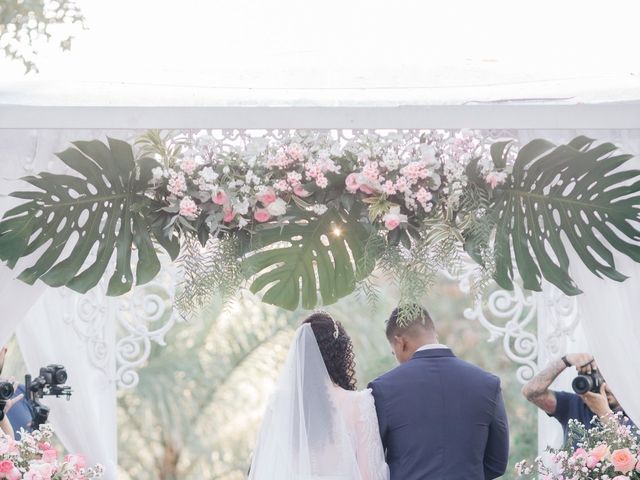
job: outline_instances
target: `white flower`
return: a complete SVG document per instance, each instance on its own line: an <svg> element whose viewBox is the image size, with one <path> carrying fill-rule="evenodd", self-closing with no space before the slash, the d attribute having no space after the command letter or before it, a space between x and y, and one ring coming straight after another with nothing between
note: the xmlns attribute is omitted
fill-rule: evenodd
<svg viewBox="0 0 640 480"><path fill-rule="evenodd" d="M214 181L218 178L218 174L214 171L212 167L209 166L204 168L199 172L200 177L205 181L205 182L210 183Z"/></svg>
<svg viewBox="0 0 640 480"><path fill-rule="evenodd" d="M226 175L230 173L230 167L227 165L226 164L223 168L223 173Z"/></svg>
<svg viewBox="0 0 640 480"><path fill-rule="evenodd" d="M313 212L318 215L323 215L328 209L326 205L320 204L314 204L312 207Z"/></svg>
<svg viewBox="0 0 640 480"><path fill-rule="evenodd" d="M237 201L234 205L234 209L237 213L241 215L245 215L248 213L249 207L250 205L248 200L246 199L245 199L241 201Z"/></svg>
<svg viewBox="0 0 640 480"><path fill-rule="evenodd" d="M239 217L238 220L238 224L239 228L243 228L244 227L249 223L247 219L243 217Z"/></svg>
<svg viewBox="0 0 640 480"><path fill-rule="evenodd" d="M280 216L286 213L287 204L282 198L278 198L266 207L270 215L275 216Z"/></svg>
<svg viewBox="0 0 640 480"><path fill-rule="evenodd" d="M162 167L156 167L152 169L153 180L156 181L157 181L163 178L164 174Z"/></svg>

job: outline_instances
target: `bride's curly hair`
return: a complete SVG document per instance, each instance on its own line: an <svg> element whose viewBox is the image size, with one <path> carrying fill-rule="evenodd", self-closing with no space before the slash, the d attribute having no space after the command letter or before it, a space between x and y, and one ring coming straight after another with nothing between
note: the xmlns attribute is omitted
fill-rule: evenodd
<svg viewBox="0 0 640 480"><path fill-rule="evenodd" d="M312 314L304 320L303 324L310 324L316 338L318 345L329 375L333 383L344 389L353 391L356 390L355 361L351 339L344 329L340 322L334 320L328 313L321 312L317 312ZM334 336L337 324L338 334L337 338Z"/></svg>

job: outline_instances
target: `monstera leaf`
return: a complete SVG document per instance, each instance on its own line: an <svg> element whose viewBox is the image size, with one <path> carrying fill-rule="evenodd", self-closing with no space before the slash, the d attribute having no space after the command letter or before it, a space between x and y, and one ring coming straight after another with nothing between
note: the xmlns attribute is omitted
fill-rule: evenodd
<svg viewBox="0 0 640 480"><path fill-rule="evenodd" d="M634 242L640 241L640 232L634 222L640 221L640 170L619 170L632 156L614 154L616 148L611 142L593 146L593 140L585 137L577 137L567 145L557 146L545 140L534 140L520 150L515 161L512 180L496 190L494 209L497 219L494 250L496 261L495 279L502 288L513 289L514 268L512 262L512 252L525 288L540 291L542 277L570 296L582 292L568 274L569 260L563 239L563 235L592 273L619 281L627 278L616 270L611 247L640 263L640 249ZM494 160L501 162L505 143L492 151Z"/></svg>
<svg viewBox="0 0 640 480"><path fill-rule="evenodd" d="M365 261L365 245L370 234L364 226L356 220L356 216L332 208L318 218L300 209L295 221L256 232L252 241L264 248L244 259L244 268L247 276L254 276L250 290L256 293L266 288L262 301L293 311L301 304L304 309L311 309L320 304L318 297L319 290L322 304L331 304L354 291L357 281L366 278L373 269L375 262Z"/></svg>
<svg viewBox="0 0 640 480"><path fill-rule="evenodd" d="M156 163L150 159L142 159L136 167L131 146L123 141L108 138L108 146L99 141L75 142L74 146L57 155L68 167L81 175L77 176L43 173L23 179L40 190L16 192L11 195L28 201L6 213L0 223L0 257L13 269L18 259L43 249L36 262L19 275L20 279L31 284L39 278L50 286L67 286L83 294L97 284L103 275L115 250L116 254L115 270L108 283L108 294L117 295L127 292L133 285L131 261L133 245L137 250L136 282L142 284L154 278L160 268L151 235L175 258L179 246L176 238L167 239L153 214L153 201L142 194L151 177L151 169ZM96 253L90 264L85 265L92 250ZM66 246L68 255L60 260Z"/></svg>

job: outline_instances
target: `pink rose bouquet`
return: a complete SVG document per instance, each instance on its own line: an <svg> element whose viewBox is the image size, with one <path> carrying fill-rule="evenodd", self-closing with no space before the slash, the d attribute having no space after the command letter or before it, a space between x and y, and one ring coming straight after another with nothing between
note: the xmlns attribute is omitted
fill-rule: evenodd
<svg viewBox="0 0 640 480"><path fill-rule="evenodd" d="M620 413L602 423L596 416L592 421L593 427L588 429L574 420L570 421L570 434L565 449L549 449L550 462L546 462L540 457L532 464L522 460L516 466L516 471L521 478L534 478L538 475L546 480L640 480L640 431L625 417Z"/></svg>

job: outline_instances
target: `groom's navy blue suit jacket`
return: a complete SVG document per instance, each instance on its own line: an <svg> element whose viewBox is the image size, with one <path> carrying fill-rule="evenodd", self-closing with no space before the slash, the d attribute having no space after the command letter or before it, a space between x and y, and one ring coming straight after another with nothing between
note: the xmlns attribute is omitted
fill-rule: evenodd
<svg viewBox="0 0 640 480"><path fill-rule="evenodd" d="M372 382L369 386L373 390L382 440L391 473L391 480L476 480L493 479L504 474L508 461L509 439L507 418L502 397L499 378L454 356L451 350L441 348L416 352L410 360Z"/></svg>

